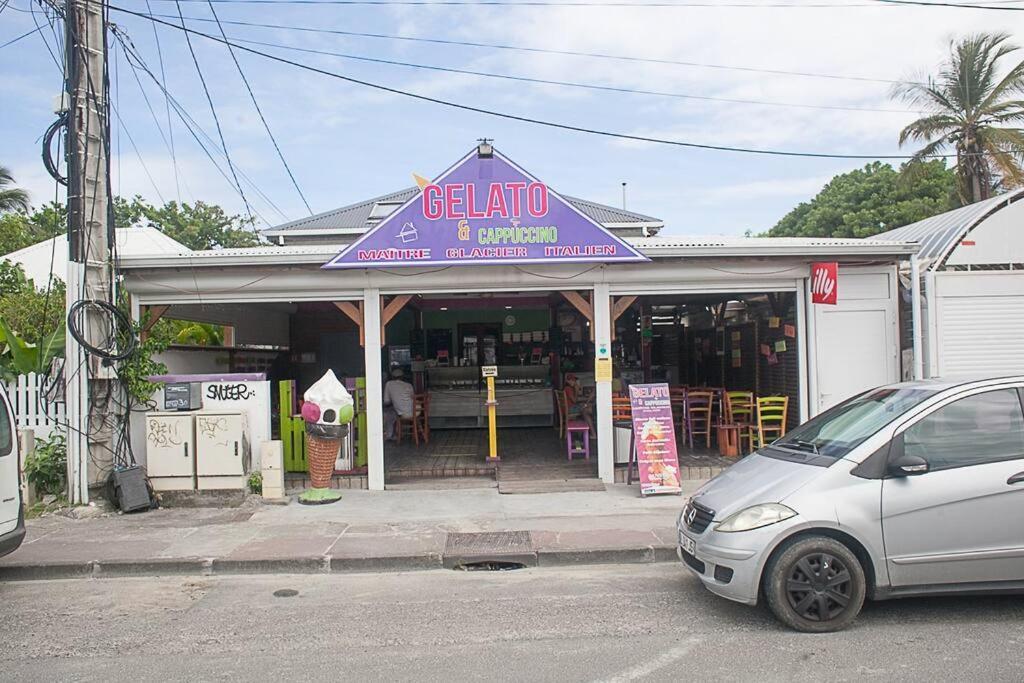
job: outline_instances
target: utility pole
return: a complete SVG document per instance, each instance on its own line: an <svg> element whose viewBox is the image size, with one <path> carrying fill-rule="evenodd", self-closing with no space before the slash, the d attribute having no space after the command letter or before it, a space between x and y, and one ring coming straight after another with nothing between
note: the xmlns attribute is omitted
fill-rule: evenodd
<svg viewBox="0 0 1024 683"><path fill-rule="evenodd" d="M109 155L109 109L107 81L106 0L66 0L65 8L68 115L67 143L68 163L67 201L69 256L67 279L67 309L84 298L112 302L111 251L113 234ZM71 504L86 504L89 498L89 462L110 462L112 436L108 428L109 396L105 400L106 369L96 358L90 357L69 331L66 340L65 380L68 424L68 491ZM94 321L86 319L82 333L94 340L101 332Z"/></svg>

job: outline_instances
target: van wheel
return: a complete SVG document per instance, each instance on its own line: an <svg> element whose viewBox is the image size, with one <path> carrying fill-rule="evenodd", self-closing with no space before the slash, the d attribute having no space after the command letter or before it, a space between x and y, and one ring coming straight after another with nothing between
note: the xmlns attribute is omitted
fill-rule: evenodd
<svg viewBox="0 0 1024 683"><path fill-rule="evenodd" d="M829 537L813 536L798 539L773 558L766 569L763 581L764 592L769 608L780 621L798 631L819 633L837 631L847 627L858 615L865 599L866 581L863 569L858 559L845 545Z"/></svg>

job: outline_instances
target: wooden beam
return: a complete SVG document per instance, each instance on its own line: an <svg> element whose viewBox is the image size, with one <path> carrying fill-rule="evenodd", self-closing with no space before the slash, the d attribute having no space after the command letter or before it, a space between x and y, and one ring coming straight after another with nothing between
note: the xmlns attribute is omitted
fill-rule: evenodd
<svg viewBox="0 0 1024 683"><path fill-rule="evenodd" d="M145 341L148 337L152 329L167 312L171 307L168 305L159 305L155 306L144 306L142 309L143 324L139 335L141 341Z"/></svg>
<svg viewBox="0 0 1024 683"><path fill-rule="evenodd" d="M332 302L339 310L347 316L358 326L359 332L359 340L360 346L365 346L365 335L363 319L363 301L352 302L346 301Z"/></svg>
<svg viewBox="0 0 1024 683"><path fill-rule="evenodd" d="M595 333L594 325L593 306L588 300L575 291L568 290L560 292L563 297L586 318L589 323L590 339L593 342Z"/></svg>
<svg viewBox="0 0 1024 683"><path fill-rule="evenodd" d="M615 341L615 323L633 304L638 298L638 296L623 296L616 299L612 297L611 324L611 340Z"/></svg>
<svg viewBox="0 0 1024 683"><path fill-rule="evenodd" d="M394 297L382 308L381 317L381 345L384 346L386 337L386 326L402 309L409 301L413 295L399 295Z"/></svg>
<svg viewBox="0 0 1024 683"><path fill-rule="evenodd" d="M622 315L635 303L639 296L622 296L615 300L612 307L612 322L616 321Z"/></svg>
<svg viewBox="0 0 1024 683"><path fill-rule="evenodd" d="M403 307L409 302L413 295L399 295L391 299L384 308L382 314L382 324L385 325L392 320Z"/></svg>

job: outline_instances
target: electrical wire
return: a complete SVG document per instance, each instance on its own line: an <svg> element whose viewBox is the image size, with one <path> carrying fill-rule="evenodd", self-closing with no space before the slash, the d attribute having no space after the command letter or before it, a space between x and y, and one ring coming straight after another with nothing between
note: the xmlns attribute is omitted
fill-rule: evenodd
<svg viewBox="0 0 1024 683"><path fill-rule="evenodd" d="M380 33L350 31L335 29L222 19L222 24L250 27L387 40L464 47L481 48L539 54L546 54L640 63L645 63L773 75L846 81L869 82L891 85L900 84L907 81L860 76L853 76L813 72L730 65L593 52L535 47L510 44L409 36ZM151 18L177 19L175 15L149 13ZM205 17L185 17L189 22L214 22Z"/></svg>
<svg viewBox="0 0 1024 683"><path fill-rule="evenodd" d="M43 30L44 26L37 26L37 27L10 40L0 45L0 49L2 49L12 45L18 42L23 39Z"/></svg>
<svg viewBox="0 0 1024 683"><path fill-rule="evenodd" d="M167 120L168 130L169 146L175 178L176 194L179 205L181 204L181 191L176 153L174 142L173 127L170 111L170 104L165 96L165 111ZM162 82L166 83L166 76L163 56L159 32L155 23L151 25L153 31L155 44L157 51L159 68ZM150 0L146 0L147 12L152 16L152 9L150 4Z"/></svg>
<svg viewBox="0 0 1024 683"><path fill-rule="evenodd" d="M274 4L297 5L364 6L417 6L440 7L450 6L459 7L549 7L614 8L618 7L631 8L738 8L761 9L806 9L871 7L874 5L863 3L830 3L818 2L797 4L776 2L674 2L651 0L609 0L605 2L592 2L584 0L520 0L516 1L498 0L211 0L220 4ZM183 2L205 2L208 0L179 0Z"/></svg>
<svg viewBox="0 0 1024 683"><path fill-rule="evenodd" d="M803 103L781 102L708 96L666 91L659 91L577 82L545 79L416 63L357 55L239 38L233 38L237 42L306 53L323 55L359 61L443 72L476 76L520 82L629 94L644 95L734 104L806 109L879 113L920 113L903 109L889 109L833 105L819 105Z"/></svg>
<svg viewBox="0 0 1024 683"><path fill-rule="evenodd" d="M232 47L227 38L212 1L209 5L212 14L217 23L218 28L227 45L228 50L256 111L270 140L296 191L300 197L310 215L314 214L292 171L286 160L257 100L252 88Z"/></svg>
<svg viewBox="0 0 1024 683"><path fill-rule="evenodd" d="M215 124L220 143L236 188L243 201L250 225L256 233L255 222L250 204L241 186L223 134L219 118L203 73L200 66L191 41L190 35L186 32L185 36L187 45L198 75ZM182 14L180 4L175 1L179 16ZM182 28L185 27L183 15L181 16Z"/></svg>
<svg viewBox="0 0 1024 683"><path fill-rule="evenodd" d="M231 177L217 162L210 151L210 147L223 157L223 152L212 138L173 95L145 62L138 50L122 29L115 33L115 37L121 41L129 58L129 64L135 69L139 69L150 78L167 100L174 112L214 167L226 181L229 186L234 187ZM267 194L251 179L241 169L237 169L240 177L279 215L286 221L286 216ZM260 220L268 225L271 223L253 206L253 211ZM203 142L204 137L209 145Z"/></svg>
<svg viewBox="0 0 1024 683"><path fill-rule="evenodd" d="M251 48L243 45L233 44L237 48L273 61L376 90L451 108L529 124L609 138L636 141L685 148L759 155L798 158L875 160L911 160L915 155L873 154L849 154L822 152L810 152L744 147L692 142L617 132L497 111L412 92L378 83L355 78ZM183 24L179 26L130 10L111 5L111 9L153 21L221 43L228 43L224 39L189 28ZM954 158L957 154L932 154L926 158Z"/></svg>
<svg viewBox="0 0 1024 683"><path fill-rule="evenodd" d="M874 0L875 2L893 6L916 6L967 9L1006 11L1024 11L1024 7L1012 6L999 6L963 3L941 2L931 2L923 0Z"/></svg>

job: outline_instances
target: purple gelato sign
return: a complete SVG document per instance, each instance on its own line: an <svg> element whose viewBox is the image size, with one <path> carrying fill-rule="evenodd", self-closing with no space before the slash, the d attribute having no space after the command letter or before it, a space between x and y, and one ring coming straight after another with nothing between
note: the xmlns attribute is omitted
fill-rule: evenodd
<svg viewBox="0 0 1024 683"><path fill-rule="evenodd" d="M640 262L649 260L549 188L496 151L490 156L481 156L474 150L435 180L421 187L420 192L325 265L327 269L407 266Z"/></svg>

